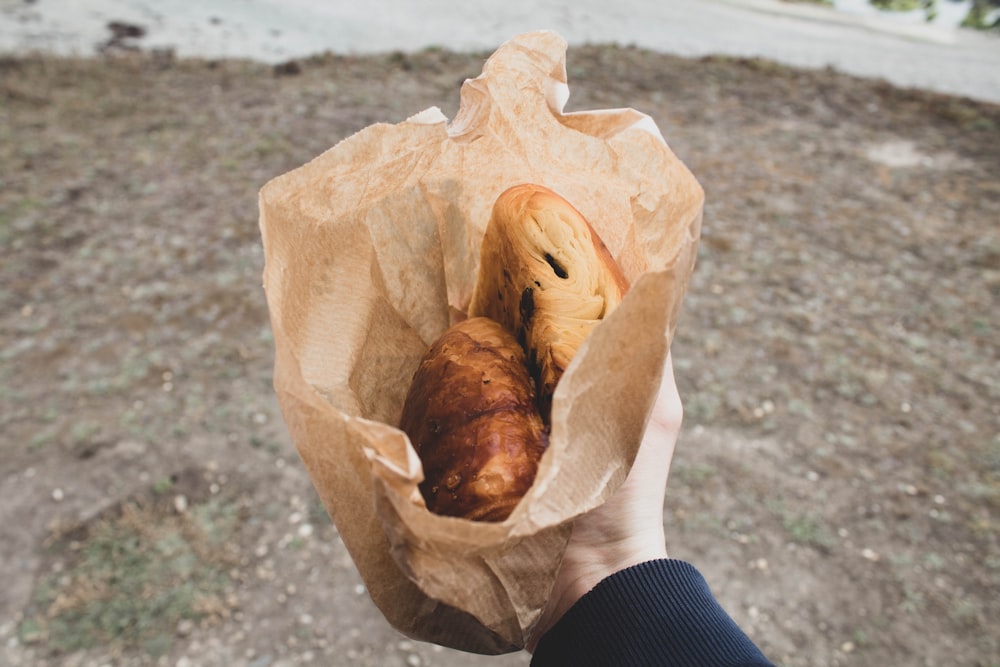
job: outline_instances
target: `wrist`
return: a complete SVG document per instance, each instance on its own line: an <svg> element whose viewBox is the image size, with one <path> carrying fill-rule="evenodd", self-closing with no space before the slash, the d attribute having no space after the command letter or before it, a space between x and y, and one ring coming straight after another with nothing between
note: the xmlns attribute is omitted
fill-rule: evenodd
<svg viewBox="0 0 1000 667"><path fill-rule="evenodd" d="M608 576L625 569L647 561L668 558L661 522L657 527L632 532L625 538L609 538L605 535L598 535L586 527L576 526L558 573L549 600L529 638L527 649L531 652L541 637L582 597Z"/></svg>

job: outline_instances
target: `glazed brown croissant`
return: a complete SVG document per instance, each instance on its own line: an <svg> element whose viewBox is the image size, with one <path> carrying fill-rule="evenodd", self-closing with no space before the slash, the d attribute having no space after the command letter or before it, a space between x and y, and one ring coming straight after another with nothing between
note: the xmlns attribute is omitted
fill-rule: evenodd
<svg viewBox="0 0 1000 667"><path fill-rule="evenodd" d="M555 387L577 350L596 324L619 304L628 288L628 282L607 248L583 216L561 196L542 186L526 184L512 187L501 194L495 204L482 242L480 268L469 311L470 317L485 316L500 322L514 334L528 356L530 371L536 380L541 413L547 424Z"/></svg>
<svg viewBox="0 0 1000 667"><path fill-rule="evenodd" d="M405 400L400 427L408 434L422 463L425 479L419 486L430 512L482 521L500 521L506 518L534 481L539 460L547 445L547 433L536 405L534 386L526 366L524 352L516 340L499 323L485 318L472 318L451 327L429 348L415 374Z"/></svg>

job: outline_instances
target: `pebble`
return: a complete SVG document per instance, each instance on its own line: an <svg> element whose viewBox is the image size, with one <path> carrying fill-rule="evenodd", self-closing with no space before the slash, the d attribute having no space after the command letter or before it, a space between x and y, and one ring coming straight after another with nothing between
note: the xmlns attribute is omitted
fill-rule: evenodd
<svg viewBox="0 0 1000 667"><path fill-rule="evenodd" d="M289 523L296 524L302 521L303 515L299 512L293 512L289 517Z"/></svg>
<svg viewBox="0 0 1000 667"><path fill-rule="evenodd" d="M850 653L854 651L855 647L854 643L850 641L846 641L841 645L840 650L845 653Z"/></svg>
<svg viewBox="0 0 1000 667"><path fill-rule="evenodd" d="M912 408L911 404L905 401L900 404L900 409L903 413L907 413L911 412Z"/></svg>
<svg viewBox="0 0 1000 667"><path fill-rule="evenodd" d="M819 480L819 475L817 472L809 470L806 475L806 479L811 482L815 482Z"/></svg>
<svg viewBox="0 0 1000 667"><path fill-rule="evenodd" d="M63 501L64 497L64 493L61 488L57 488L52 491L52 499L57 502Z"/></svg>
<svg viewBox="0 0 1000 667"><path fill-rule="evenodd" d="M861 553L862 557L870 561L876 562L880 560L880 555L876 552L869 548L864 548Z"/></svg>
<svg viewBox="0 0 1000 667"><path fill-rule="evenodd" d="M195 626L193 621L189 619L182 619L178 624L176 630L176 634L181 637L186 637L191 634Z"/></svg>
<svg viewBox="0 0 1000 667"><path fill-rule="evenodd" d="M188 506L188 502L186 496L182 495L178 495L174 497L173 502L174 508L178 513L183 514L187 510Z"/></svg>
<svg viewBox="0 0 1000 667"><path fill-rule="evenodd" d="M299 536L305 538L310 537L313 533L313 528L312 524L306 523L299 526L298 531Z"/></svg>
<svg viewBox="0 0 1000 667"><path fill-rule="evenodd" d="M409 654L406 659L407 664L411 667L419 667L422 663L420 656L416 654Z"/></svg>
<svg viewBox="0 0 1000 667"><path fill-rule="evenodd" d="M946 501L943 495L937 494L939 495L935 495L933 499L936 504L940 505L945 504Z"/></svg>

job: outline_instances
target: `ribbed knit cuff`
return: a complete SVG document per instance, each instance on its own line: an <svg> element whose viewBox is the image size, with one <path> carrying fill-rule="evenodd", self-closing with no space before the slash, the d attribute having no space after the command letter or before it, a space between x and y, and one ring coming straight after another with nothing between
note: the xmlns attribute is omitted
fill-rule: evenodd
<svg viewBox="0 0 1000 667"><path fill-rule="evenodd" d="M715 600L703 576L690 564L679 560L665 559L646 562L615 573L602 581L573 605L554 627L541 638L531 662L532 667L548 667L561 665L586 666L636 666L647 665L683 667L725 666L740 667L772 665Z"/></svg>

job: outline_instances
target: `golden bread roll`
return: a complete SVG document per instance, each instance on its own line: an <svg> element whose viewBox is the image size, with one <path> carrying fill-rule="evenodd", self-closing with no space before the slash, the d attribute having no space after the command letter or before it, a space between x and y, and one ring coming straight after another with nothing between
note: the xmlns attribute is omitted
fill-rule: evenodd
<svg viewBox="0 0 1000 667"><path fill-rule="evenodd" d="M482 245L479 271L469 310L469 317L485 316L500 322L513 333L525 349L532 374L536 378L541 413L548 423L552 395L560 378L576 352L595 325L618 305L628 289L628 282L609 251L585 218L561 196L542 186L527 184L512 187L501 194L495 203Z"/></svg>
<svg viewBox="0 0 1000 667"><path fill-rule="evenodd" d="M516 340L498 322L476 317L452 326L428 350L415 374L404 403L400 427L407 433L422 463L425 477L419 487L430 512L482 521L501 521L506 518L534 481L539 460L547 445L547 433L536 406L534 385L526 366L524 352Z"/></svg>

